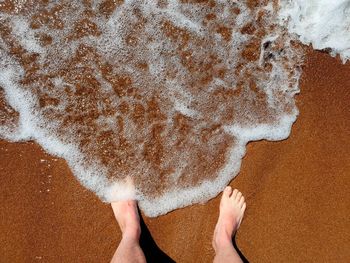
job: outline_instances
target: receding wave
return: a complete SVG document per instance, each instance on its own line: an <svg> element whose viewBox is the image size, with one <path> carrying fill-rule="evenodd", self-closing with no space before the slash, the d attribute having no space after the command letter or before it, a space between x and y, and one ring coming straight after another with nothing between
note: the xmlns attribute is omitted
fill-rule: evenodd
<svg viewBox="0 0 350 263"><path fill-rule="evenodd" d="M136 198L146 215L156 216L177 208L212 198L238 173L247 142L261 139L278 140L287 138L298 113L293 96L299 92L298 83L303 50L280 23L276 1L166 1L6 1L0 3L0 136L6 140L17 141L34 140L50 153L65 159L79 181L105 201Z"/></svg>
<svg viewBox="0 0 350 263"><path fill-rule="evenodd" d="M339 55L344 64L350 57L350 0L310 0L306 1L302 0L279 0L280 7L279 14L282 24L286 24L290 33L296 34L299 40L303 43L308 45L310 42L315 49L331 51L329 53L333 56Z"/></svg>

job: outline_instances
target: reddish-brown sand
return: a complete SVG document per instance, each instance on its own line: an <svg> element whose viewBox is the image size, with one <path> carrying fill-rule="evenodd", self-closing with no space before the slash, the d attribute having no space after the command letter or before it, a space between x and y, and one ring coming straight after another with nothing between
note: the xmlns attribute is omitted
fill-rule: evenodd
<svg viewBox="0 0 350 263"><path fill-rule="evenodd" d="M297 98L300 115L288 140L280 142L258 142L249 144L239 176L230 184L242 191L246 198L248 206L245 217L236 238L238 247L250 262L350 262L350 152L350 115L349 111L350 93L350 62L343 66L339 59L332 58L327 54L313 51L308 54L301 81L301 93ZM109 205L103 203L92 193L82 187L71 173L64 160L54 158L47 154L35 143L11 143L0 141L0 203L0 262L108 262L113 254L121 235ZM158 246L169 256L177 262L211 262L214 256L211 239L218 213L219 197L205 204L187 207L157 218L143 218Z"/></svg>

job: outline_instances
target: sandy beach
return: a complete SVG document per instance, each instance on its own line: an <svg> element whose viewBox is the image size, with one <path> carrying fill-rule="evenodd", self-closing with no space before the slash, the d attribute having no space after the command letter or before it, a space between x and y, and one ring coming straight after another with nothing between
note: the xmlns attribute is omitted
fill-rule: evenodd
<svg viewBox="0 0 350 263"><path fill-rule="evenodd" d="M296 99L300 114L288 139L280 142L268 142L264 141L249 143L240 174L230 183L245 195L248 207L241 227L236 237L236 243L249 262L350 262L350 220L349 180L350 172L350 114L349 110L350 92L350 63L343 65L340 60L321 52L309 51L304 67L300 85L301 92ZM109 205L103 203L93 194L79 184L64 161L48 155L35 142L13 143L0 141L0 204L0 262L109 262L120 239L121 235ZM155 242L162 251L176 262L212 262L214 252L211 246L211 239L218 213L219 196L209 202L177 210L157 218L143 218ZM154 245L149 251L149 258L158 253ZM155 258L153 262L164 262Z"/></svg>

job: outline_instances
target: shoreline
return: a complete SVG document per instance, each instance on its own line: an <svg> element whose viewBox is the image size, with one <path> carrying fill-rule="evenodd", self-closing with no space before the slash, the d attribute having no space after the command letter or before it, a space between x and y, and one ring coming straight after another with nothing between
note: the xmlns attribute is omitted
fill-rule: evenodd
<svg viewBox="0 0 350 263"><path fill-rule="evenodd" d="M343 65L340 60L322 52L308 50L300 84L300 94L296 96L299 115L287 140L275 142L260 141L249 143L239 174L229 185L241 190L247 200L247 210L236 240L239 248L250 262L345 262L350 256L347 230L350 226L346 219L350 211L347 194L349 189L350 153L349 133L350 119L348 104L350 100L350 63ZM47 155L35 142L13 143L0 141L1 204L0 255L5 262L77 262L109 262L121 236L109 205L103 203L91 192L80 185L70 171L64 160ZM158 218L143 218L156 242L163 251L177 262L211 262L213 258L211 239L218 214L219 196L204 204L199 204L176 210Z"/></svg>

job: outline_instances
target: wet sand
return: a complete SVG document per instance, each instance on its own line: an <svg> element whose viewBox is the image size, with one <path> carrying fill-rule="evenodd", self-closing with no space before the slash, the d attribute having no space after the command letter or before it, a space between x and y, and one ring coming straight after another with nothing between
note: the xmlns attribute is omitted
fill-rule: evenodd
<svg viewBox="0 0 350 263"><path fill-rule="evenodd" d="M241 190L246 197L248 208L236 240L238 246L249 262L350 262L350 202L349 198L350 186L350 113L349 109L350 93L350 62L345 65L324 53L314 51L309 52L301 81L301 93L297 98L300 115L288 140L280 142L259 142L249 143L239 176L231 182L232 186ZM101 203L94 194L85 189L77 182L64 161L48 155L35 143L12 143L0 141L0 202L0 262L109 262L121 236L109 205ZM175 211L157 218L143 218L154 240L163 251L176 262L212 262L214 252L211 246L211 239L218 213L219 197L203 205L196 205Z"/></svg>

